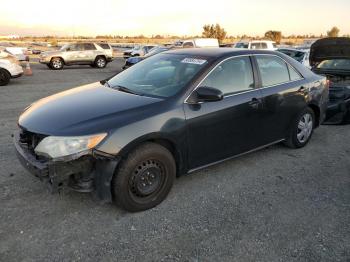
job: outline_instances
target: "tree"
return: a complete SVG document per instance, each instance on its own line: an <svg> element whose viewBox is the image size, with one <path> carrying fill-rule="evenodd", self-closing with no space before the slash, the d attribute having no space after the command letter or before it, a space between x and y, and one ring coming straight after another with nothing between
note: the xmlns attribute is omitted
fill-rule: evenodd
<svg viewBox="0 0 350 262"><path fill-rule="evenodd" d="M220 43L225 39L227 33L226 32L219 24L213 25L215 24L206 24L208 25L204 25L203 28L202 36L208 38L217 38Z"/></svg>
<svg viewBox="0 0 350 262"><path fill-rule="evenodd" d="M335 26L329 31L327 31L327 36L330 37L338 37L340 30Z"/></svg>
<svg viewBox="0 0 350 262"><path fill-rule="evenodd" d="M270 30L265 33L265 37L271 40L277 42L275 43L280 44L282 38L282 34L281 31L276 31Z"/></svg>

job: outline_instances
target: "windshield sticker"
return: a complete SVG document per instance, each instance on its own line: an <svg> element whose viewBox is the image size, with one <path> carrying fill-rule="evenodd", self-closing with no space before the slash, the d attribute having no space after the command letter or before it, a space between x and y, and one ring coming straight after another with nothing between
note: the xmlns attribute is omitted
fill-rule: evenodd
<svg viewBox="0 0 350 262"><path fill-rule="evenodd" d="M207 60L200 59L190 58L185 58L180 62L184 63L193 64L201 65L207 62Z"/></svg>

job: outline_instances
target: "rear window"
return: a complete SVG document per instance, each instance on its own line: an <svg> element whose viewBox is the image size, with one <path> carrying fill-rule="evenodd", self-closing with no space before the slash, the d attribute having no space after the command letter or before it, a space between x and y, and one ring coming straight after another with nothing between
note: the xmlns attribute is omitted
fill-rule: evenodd
<svg viewBox="0 0 350 262"><path fill-rule="evenodd" d="M248 48L248 43L236 43L235 46L235 48Z"/></svg>
<svg viewBox="0 0 350 262"><path fill-rule="evenodd" d="M321 69L334 70L350 70L350 59L332 59L328 60L325 60L318 64L317 68Z"/></svg>
<svg viewBox="0 0 350 262"><path fill-rule="evenodd" d="M98 44L101 48L106 49L110 49L110 48L109 44L105 43L100 43Z"/></svg>

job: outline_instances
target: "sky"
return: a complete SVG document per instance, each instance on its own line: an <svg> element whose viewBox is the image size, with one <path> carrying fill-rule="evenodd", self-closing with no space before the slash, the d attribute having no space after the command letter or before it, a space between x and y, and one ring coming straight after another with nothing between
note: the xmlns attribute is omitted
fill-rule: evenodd
<svg viewBox="0 0 350 262"><path fill-rule="evenodd" d="M340 29L340 34L350 34L350 0L291 0L287 1L277 0L250 0L246 1L238 0L175 0L171 1L167 0L93 0L60 0L56 1L44 0L0 0L0 35L14 34L19 35L51 35L70 36L84 35L88 36L105 35L144 35L149 36L158 34L163 35L201 35L203 24L214 24L218 23L227 31L228 35L253 35L262 36L267 30L280 30L284 35L299 34L325 34L331 27L336 26Z"/></svg>

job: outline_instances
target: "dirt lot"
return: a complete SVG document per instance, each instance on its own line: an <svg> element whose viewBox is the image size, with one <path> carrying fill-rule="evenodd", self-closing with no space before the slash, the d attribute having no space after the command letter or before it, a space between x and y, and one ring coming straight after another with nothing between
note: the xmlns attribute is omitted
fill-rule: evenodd
<svg viewBox="0 0 350 262"><path fill-rule="evenodd" d="M120 69L121 61L117 60L102 70L85 67L68 67L61 71L52 71L39 64L33 64L34 75L14 80L7 86L0 88L0 261L269 261L350 261L350 126L323 126L316 131L309 145L301 150L293 150L277 145L178 179L168 198L159 206L149 211L133 214L125 212L111 204L101 204L89 195L66 191L58 195L50 195L44 185L26 172L20 165L16 158L10 135L16 127L16 120L23 109L32 102L42 97L79 85L103 79Z"/></svg>

